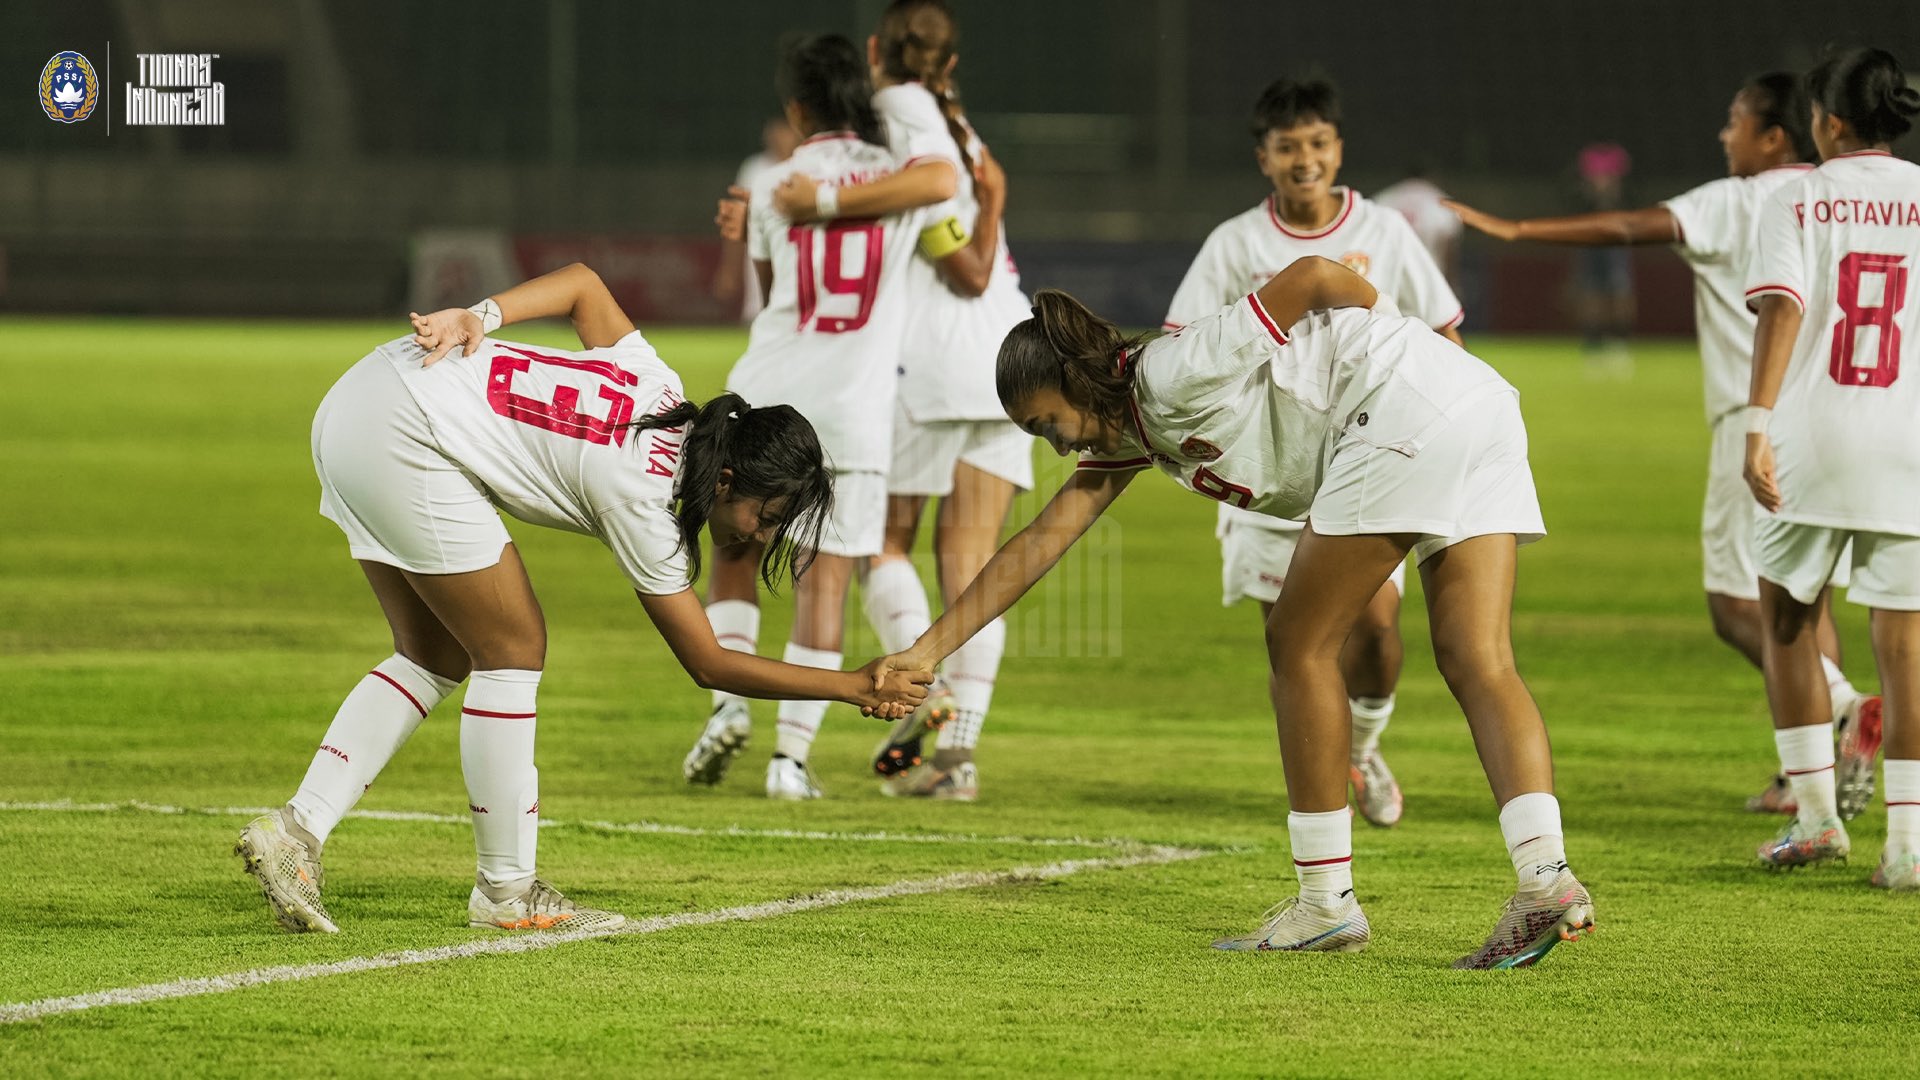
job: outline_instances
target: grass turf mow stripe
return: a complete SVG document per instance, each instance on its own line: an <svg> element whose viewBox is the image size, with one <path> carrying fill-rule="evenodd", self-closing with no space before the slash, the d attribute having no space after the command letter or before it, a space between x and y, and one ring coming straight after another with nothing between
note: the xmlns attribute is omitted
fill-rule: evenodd
<svg viewBox="0 0 1920 1080"><path fill-rule="evenodd" d="M734 907L640 919L613 930L490 937L466 943L419 950L402 950L326 963L259 968L227 975L176 980L0 1006L0 1024L10 1024L108 1006L128 1005L230 992L263 985L482 956L536 951L585 940L657 933L677 928L766 919L862 902L1058 879L1085 871L1165 864L1205 857L1218 851L1152 845L1136 854L1059 861L1037 866L1021 866L999 871L971 871L875 886L830 891Z"/></svg>
<svg viewBox="0 0 1920 1080"><path fill-rule="evenodd" d="M748 828L740 826L712 828L647 821L617 822L593 820L571 821L541 818L541 828L577 828L592 831L676 836L885 843L981 844L1133 850L1160 846L1127 837L1060 837L871 831L838 831ZM274 807L186 807L137 801L84 803L55 800L35 802L0 802L0 812L112 813L137 812L161 815L184 815L250 818L271 812ZM471 816L412 811L353 810L346 817L374 820L467 825ZM1224 849L1190 844L1187 849L1209 853Z"/></svg>

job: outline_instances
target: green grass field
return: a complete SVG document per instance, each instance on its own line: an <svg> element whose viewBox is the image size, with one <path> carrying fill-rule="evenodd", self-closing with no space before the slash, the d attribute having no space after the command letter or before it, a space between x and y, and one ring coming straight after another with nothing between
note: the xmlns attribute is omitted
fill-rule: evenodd
<svg viewBox="0 0 1920 1080"><path fill-rule="evenodd" d="M1551 538L1523 553L1516 630L1522 665L1554 733L1571 859L1596 898L1599 934L1522 973L1459 973L1446 966L1486 933L1513 881L1463 721L1434 671L1418 600L1409 597L1407 670L1386 748L1408 795L1405 824L1389 833L1356 826L1356 880L1376 937L1360 956L1223 955L1205 947L1294 889L1255 612L1220 608L1212 505L1149 475L1117 507L1072 575L1041 590L1014 619L1012 643L981 751L983 800L974 806L885 800L864 770L879 724L836 706L813 755L828 800L774 805L759 794L773 711L758 705L756 743L720 789L688 791L678 763L706 717L706 698L676 666L602 548L583 538L515 528L552 626L539 741L543 811L552 822L664 823L682 831L630 831L566 823L543 832L542 874L584 900L641 916L675 916L980 871L1129 856L1147 842L1205 850L1199 858L827 906L514 954L452 959L0 1023L0 1075L576 1075L1081 1074L1277 1076L1913 1075L1920 1004L1920 906L1866 886L1885 826L1878 804L1854 824L1854 867L1776 877L1752 867L1751 851L1776 825L1739 811L1774 766L1759 677L1711 637L1698 584L1697 510L1706 442L1691 348L1644 344L1631 381L1590 381L1566 343L1500 340L1480 351L1522 388ZM336 528L318 516L306 441L312 411L334 377L398 325L0 320L7 419L0 426L0 897L0 1015L7 1004L463 943L472 854L451 708L437 711L362 803L362 809L456 815L455 821L348 820L326 849L336 936L283 935L229 850L245 809L291 795L339 698L391 644ZM652 338L697 396L716 389L743 339L735 332L661 331ZM23 809L60 800L215 808L215 813ZM1856 681L1873 685L1860 611L1841 612ZM777 656L787 609L774 603L761 648ZM846 648L854 663L877 648L863 627Z"/></svg>

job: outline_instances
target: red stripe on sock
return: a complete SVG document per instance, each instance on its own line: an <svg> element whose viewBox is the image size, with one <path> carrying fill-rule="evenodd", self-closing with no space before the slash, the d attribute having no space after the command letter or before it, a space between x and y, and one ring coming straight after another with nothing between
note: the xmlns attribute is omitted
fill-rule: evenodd
<svg viewBox="0 0 1920 1080"><path fill-rule="evenodd" d="M1815 774L1819 772L1832 770L1835 766L1831 765L1822 767L1800 770L1785 770L1787 776L1792 776Z"/></svg>
<svg viewBox="0 0 1920 1080"><path fill-rule="evenodd" d="M1294 863L1297 867L1312 867L1341 864L1351 862L1351 856L1346 856L1322 860L1304 861L1295 858Z"/></svg>
<svg viewBox="0 0 1920 1080"><path fill-rule="evenodd" d="M507 713L482 710L464 706L462 710L463 715L471 715L480 717L511 720L528 720L535 719L537 714L533 713Z"/></svg>
<svg viewBox="0 0 1920 1080"><path fill-rule="evenodd" d="M393 678L378 670L371 670L369 674L382 680L391 686L410 702L423 719L427 716L429 711L415 696Z"/></svg>
<svg viewBox="0 0 1920 1080"><path fill-rule="evenodd" d="M1920 806L1920 801L1888 801L1885 805L1889 807L1902 806Z"/></svg>

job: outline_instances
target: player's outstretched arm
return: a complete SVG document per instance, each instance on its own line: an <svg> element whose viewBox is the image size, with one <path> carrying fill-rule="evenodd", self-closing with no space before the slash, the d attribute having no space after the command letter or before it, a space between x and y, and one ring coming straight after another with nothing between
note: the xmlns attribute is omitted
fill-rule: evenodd
<svg viewBox="0 0 1920 1080"><path fill-rule="evenodd" d="M896 719L911 712L924 699L931 672L895 670L885 674L877 673L878 660L856 671L835 671L796 666L720 647L694 590L689 589L670 595L636 594L678 661L700 687L761 699L838 700L857 706L866 715Z"/></svg>
<svg viewBox="0 0 1920 1080"><path fill-rule="evenodd" d="M964 592L908 650L883 658L875 669L875 675L904 671L931 672L935 666L996 618L1008 610L1047 573L1126 488L1138 470L1080 469L1075 472L1029 525L1020 531L996 552Z"/></svg>
<svg viewBox="0 0 1920 1080"><path fill-rule="evenodd" d="M1803 318L1803 312L1797 301L1784 295L1770 294L1762 297L1759 303L1747 416L1748 428L1743 476L1756 500L1769 512L1777 511L1782 503L1775 472L1773 450L1767 430L1767 422L1778 397Z"/></svg>
<svg viewBox="0 0 1920 1080"><path fill-rule="evenodd" d="M1311 311L1348 307L1372 308L1378 300L1378 292L1367 280L1339 263L1316 256L1306 256L1295 261L1277 274L1258 290L1259 302L1280 327L1290 327Z"/></svg>
<svg viewBox="0 0 1920 1080"><path fill-rule="evenodd" d="M804 224L825 218L870 218L930 206L952 198L958 189L958 179L954 166L946 160L926 160L888 176L862 184L838 186L833 193L838 205L831 214L821 214L819 205L820 185L813 178L797 172L791 174L772 192L773 207L794 224Z"/></svg>
<svg viewBox="0 0 1920 1080"><path fill-rule="evenodd" d="M1673 244L1682 238L1671 211L1662 206L1630 210L1606 211L1557 217L1511 220L1488 214L1454 200L1443 200L1443 204L1456 213L1465 225L1494 238L1505 241L1523 240L1577 246L1628 246Z"/></svg>
<svg viewBox="0 0 1920 1080"><path fill-rule="evenodd" d="M589 348L610 346L635 330L598 275L584 264L575 263L507 289L476 306L492 305L499 321L494 326L552 317L569 317L583 345ZM409 314L415 329L414 343L431 351L422 366L432 365L454 347L463 347L463 355L472 355L486 332L480 317L469 309L448 309L428 315Z"/></svg>

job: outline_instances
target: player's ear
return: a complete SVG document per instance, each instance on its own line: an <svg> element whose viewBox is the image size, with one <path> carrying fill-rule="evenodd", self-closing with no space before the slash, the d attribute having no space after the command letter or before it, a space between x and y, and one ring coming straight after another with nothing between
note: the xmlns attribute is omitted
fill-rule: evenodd
<svg viewBox="0 0 1920 1080"><path fill-rule="evenodd" d="M731 485L734 474L730 468L723 467L719 472L716 487L716 501L728 499L731 491Z"/></svg>

